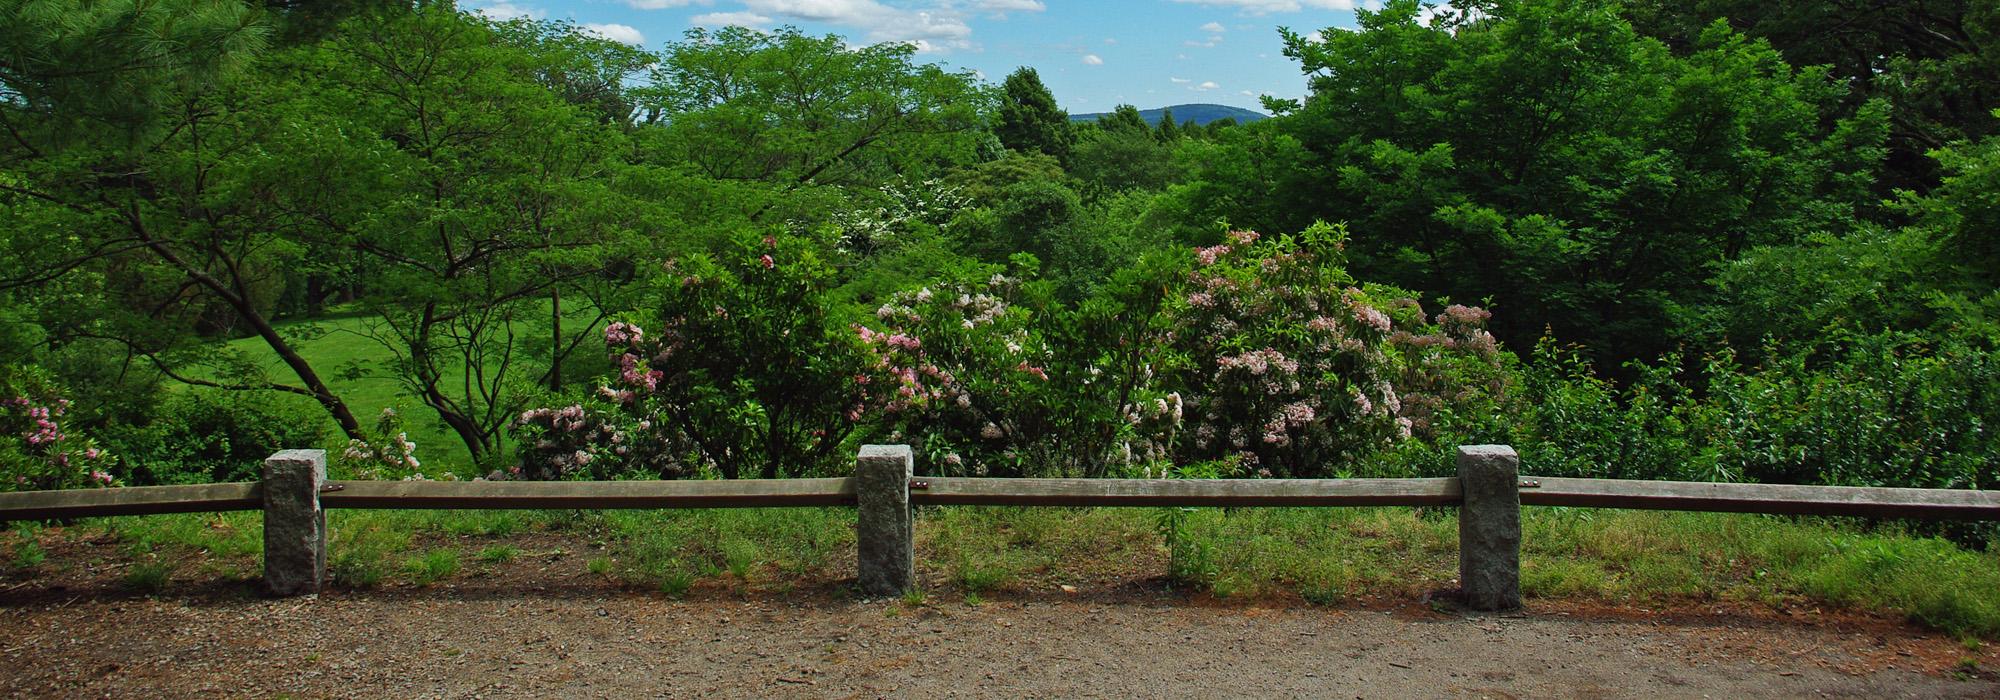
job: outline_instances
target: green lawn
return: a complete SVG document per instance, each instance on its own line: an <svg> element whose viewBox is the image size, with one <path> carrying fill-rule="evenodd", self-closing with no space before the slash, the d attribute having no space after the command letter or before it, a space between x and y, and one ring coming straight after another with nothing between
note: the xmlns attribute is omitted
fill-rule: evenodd
<svg viewBox="0 0 2000 700"><path fill-rule="evenodd" d="M385 347L371 336L372 329L381 322L377 316L349 315L278 324L281 333L314 323L323 332L310 340L296 343L300 353L343 400L365 428L372 429L384 409L394 408L404 417L406 430L419 447L418 456L425 463L424 473L434 475L447 470L468 476L474 472L469 449L422 402L410 394L381 363L391 357ZM284 365L261 338L251 337L227 341L225 345L258 363L276 381L295 382L298 376ZM588 323L594 315L587 307L566 305L565 324ZM311 399L288 394L279 398L324 416L324 412ZM345 443L331 417L324 418L328 434L334 437L327 446L338 451ZM370 372L365 378L344 378L347 368L363 366ZM598 347L586 340L578 353L593 354ZM545 333L545 330L523 330L528 333Z"/></svg>
<svg viewBox="0 0 2000 700"><path fill-rule="evenodd" d="M341 376L346 368L361 363L375 363L390 357L384 347L366 333L380 320L371 316L347 316L326 319L279 324L281 332L304 324L316 324L327 332L312 340L297 343L298 351L347 404L364 427L372 428L383 409L394 408L406 417L406 426L412 440L419 445L418 455L429 467L469 470L471 462L469 450L421 402L406 393L402 385L379 367L369 366L373 377L349 379ZM276 381L295 382L298 376L277 357L260 337L252 337L227 341L226 346L255 359ZM285 396L281 399L319 413L336 444L345 444L332 418L319 409L318 404L307 397Z"/></svg>

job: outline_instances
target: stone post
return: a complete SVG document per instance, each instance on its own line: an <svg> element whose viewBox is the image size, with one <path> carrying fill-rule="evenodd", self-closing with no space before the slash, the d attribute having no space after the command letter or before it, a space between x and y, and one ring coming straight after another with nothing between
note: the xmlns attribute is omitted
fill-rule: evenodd
<svg viewBox="0 0 2000 700"><path fill-rule="evenodd" d="M858 508L857 523L858 583L865 596L900 596L914 586L913 518L909 496L909 483L913 475L913 455L910 447L903 445L865 445L860 448L854 482Z"/></svg>
<svg viewBox="0 0 2000 700"><path fill-rule="evenodd" d="M326 455L324 450L283 450L266 459L263 472L264 554L264 581L266 589L271 595L288 596L318 593L326 574L326 523L318 495L326 479Z"/></svg>
<svg viewBox="0 0 2000 700"><path fill-rule="evenodd" d="M1521 537L1519 482L1519 457L1511 447L1503 445L1459 446L1456 459L1464 501L1459 516L1460 550L1460 580L1466 605L1474 610L1489 611L1512 610L1520 607L1519 558Z"/></svg>

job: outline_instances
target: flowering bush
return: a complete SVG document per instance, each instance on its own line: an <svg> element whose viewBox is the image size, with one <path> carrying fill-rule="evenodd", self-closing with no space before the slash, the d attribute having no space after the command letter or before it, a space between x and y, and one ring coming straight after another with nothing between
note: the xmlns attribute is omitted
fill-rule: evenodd
<svg viewBox="0 0 2000 700"><path fill-rule="evenodd" d="M741 241L736 252L719 258L699 256L665 266L653 290L657 319L648 327L622 321L607 327L604 341L619 372L588 396L567 406L528 411L521 416L524 478L554 478L634 472L667 479L705 471L727 478L746 476L773 478L831 472L846 463L841 444L864 416L933 398L937 393L907 365L895 365L832 315L826 294L832 274L803 241L769 236Z"/></svg>
<svg viewBox="0 0 2000 700"><path fill-rule="evenodd" d="M114 486L118 481L112 474L117 461L91 439L73 434L64 426L71 404L53 383L38 375L26 372L16 372L0 381L0 490L19 491Z"/></svg>
<svg viewBox="0 0 2000 700"><path fill-rule="evenodd" d="M1394 381L1399 378L1385 343L1394 331L1392 319L1341 267L1342 230L1321 223L1298 235L1263 241L1255 232L1232 232L1225 243L1195 250L1195 263L1185 293L1173 307L1175 345L1190 360L1177 379L1186 388L1191 436L1184 455L1199 460L1234 456L1261 475L1296 477L1317 476L1336 465L1353 463L1412 433L1412 421L1406 416Z"/></svg>
<svg viewBox="0 0 2000 700"><path fill-rule="evenodd" d="M428 479L420 470L422 465L416 455L417 445L409 439L400 413L393 408L385 408L378 417L373 440L350 439L341 456L356 477L366 479L390 479L421 480ZM456 478L447 471L446 476Z"/></svg>
<svg viewBox="0 0 2000 700"><path fill-rule="evenodd" d="M863 340L887 339L914 352L887 354L894 372L910 372L895 361L914 361L918 376L937 379L934 393L924 401L886 411L887 440L911 442L924 454L926 474L1004 476L1102 475L1110 464L1166 460L1174 418L1151 407L1169 401L1150 386L1150 355L1160 350L1156 320L1160 294L1158 285L1127 283L1075 308L1044 301L1021 305L1014 300L1029 295L1020 279L996 274L982 281L942 284L900 294L876 311L877 321L890 329L882 334L859 328ZM1170 397L1177 417L1179 397ZM1126 415L1147 417L1125 422Z"/></svg>

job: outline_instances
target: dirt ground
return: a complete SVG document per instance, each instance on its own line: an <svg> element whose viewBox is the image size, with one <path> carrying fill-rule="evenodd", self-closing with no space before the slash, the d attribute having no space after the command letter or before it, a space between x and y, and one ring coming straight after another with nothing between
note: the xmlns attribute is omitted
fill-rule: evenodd
<svg viewBox="0 0 2000 700"><path fill-rule="evenodd" d="M482 563L431 587L402 583L294 599L260 598L254 580L216 571L254 571L254 561L215 561L200 553L172 559L176 575L163 591L144 596L123 580L131 561L113 539L44 538L52 565L0 575L0 697L345 697L368 698L661 697L1314 697L2000 697L2000 645L1967 646L1885 616L1693 602L1647 610L1586 600L1531 600L1528 610L1514 615L1470 615L1423 594L1360 598L1345 606L1314 606L1295 599L1224 600L1169 589L1159 561L1095 561L1081 580L1036 580L968 602L934 571L927 600L861 600L837 574L704 581L680 600L586 572L578 553L591 545L570 535L529 534L507 539L528 554L504 563Z"/></svg>
<svg viewBox="0 0 2000 700"><path fill-rule="evenodd" d="M780 593L701 588L682 601L580 577L528 584L512 577L430 587L332 593L314 598L275 600L246 595L244 583L183 584L161 596L141 597L114 588L21 586L0 593L0 695L12 697L855 697L2000 697L2000 678L1961 667L1968 658L1988 670L2000 663L1991 645L1976 654L1951 640L1876 618L1702 610L1645 611L1554 601L1513 616L1464 615L1413 601L1386 608L1226 603L1169 592L1154 581L1008 593L972 605L955 597L921 602L855 600L837 586Z"/></svg>

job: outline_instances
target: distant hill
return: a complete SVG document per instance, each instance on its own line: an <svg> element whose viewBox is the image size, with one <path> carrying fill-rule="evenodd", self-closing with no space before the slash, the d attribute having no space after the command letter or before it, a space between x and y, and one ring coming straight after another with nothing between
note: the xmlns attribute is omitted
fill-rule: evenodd
<svg viewBox="0 0 2000 700"><path fill-rule="evenodd" d="M1268 115L1252 110L1224 105L1201 103L1174 105L1164 108L1140 110L1141 117L1150 125L1157 126L1164 111L1171 110L1177 123L1184 123L1191 120L1200 125L1227 118L1234 118L1240 125L1268 118ZM1107 115L1108 113L1071 114L1071 121L1094 121Z"/></svg>

